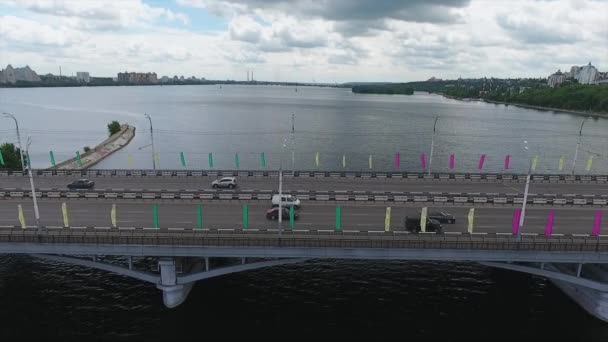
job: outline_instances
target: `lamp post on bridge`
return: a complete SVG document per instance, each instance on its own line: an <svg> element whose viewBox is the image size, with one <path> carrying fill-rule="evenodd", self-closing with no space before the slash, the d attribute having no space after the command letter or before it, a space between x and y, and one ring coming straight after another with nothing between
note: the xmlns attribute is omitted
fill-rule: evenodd
<svg viewBox="0 0 608 342"><path fill-rule="evenodd" d="M432 137L431 144L429 159L428 175L432 174L431 173L432 161L434 149L434 142L436 131L436 125L439 118L439 116L436 116L435 119L433 129L433 133Z"/></svg>
<svg viewBox="0 0 608 342"><path fill-rule="evenodd" d="M586 121L592 117L588 117L584 119L583 120L580 127L578 139L575 151L572 168L572 175L574 175L577 158L579 149L582 139L582 133L583 127Z"/></svg>
<svg viewBox="0 0 608 342"><path fill-rule="evenodd" d="M531 176L532 168L532 161L529 157L529 165L527 174L526 178L526 182L523 201L521 214L519 219L518 230L518 239L521 240L522 234L521 232L523 228L527 201ZM527 140L524 140L524 148L526 151L529 150Z"/></svg>
<svg viewBox="0 0 608 342"><path fill-rule="evenodd" d="M151 141L152 149L152 153L153 169L156 170L156 155L154 143L153 130L152 122L151 118L148 114L144 114L144 115L149 121L150 127Z"/></svg>
<svg viewBox="0 0 608 342"><path fill-rule="evenodd" d="M25 166L23 150L20 137L20 132L17 119L13 115L9 113L3 112L2 114L6 117L11 118L15 121L17 136L19 147L20 152L21 160L22 171L25 171Z"/></svg>
<svg viewBox="0 0 608 342"><path fill-rule="evenodd" d="M279 198L278 211L279 209L278 218L278 224L279 236L283 235L282 234L282 202L282 168L283 152L286 147L287 147L286 140L287 139L284 139L280 154L280 158L279 177Z"/></svg>

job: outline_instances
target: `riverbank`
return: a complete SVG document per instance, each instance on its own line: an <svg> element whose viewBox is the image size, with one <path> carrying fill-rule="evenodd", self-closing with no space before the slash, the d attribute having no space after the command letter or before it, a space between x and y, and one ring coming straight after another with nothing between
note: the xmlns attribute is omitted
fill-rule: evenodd
<svg viewBox="0 0 608 342"><path fill-rule="evenodd" d="M516 103L489 100L487 99L481 99L479 100L488 103L510 105L525 108L538 110L549 111L554 111L567 113L572 114L588 116L608 117L608 112L598 112L582 111L563 109L558 108L546 107L531 105ZM450 97L456 99L458 98L452 97Z"/></svg>
<svg viewBox="0 0 608 342"><path fill-rule="evenodd" d="M87 169L93 166L130 143L135 134L135 127L123 124L120 131L116 133L89 151L82 154L80 159L82 163L79 163L76 157L60 163L50 169L60 169L83 170Z"/></svg>

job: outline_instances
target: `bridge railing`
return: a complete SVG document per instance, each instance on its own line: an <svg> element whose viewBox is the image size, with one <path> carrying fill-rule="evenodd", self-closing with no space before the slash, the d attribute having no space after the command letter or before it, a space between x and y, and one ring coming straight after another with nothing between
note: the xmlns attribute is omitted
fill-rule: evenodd
<svg viewBox="0 0 608 342"><path fill-rule="evenodd" d="M191 246L236 247L289 247L312 248L384 248L407 249L449 249L482 250L526 251L584 252L608 252L608 236L560 236L524 235L520 238L510 234L450 234L391 232L355 232L309 231L304 232L285 230L279 235L279 231L252 231L236 229L231 231L217 230L189 230L161 231L153 229L129 230L94 229L90 230L60 229L44 230L40 233L33 229L12 229L0 231L0 243L71 244L103 245L172 246L186 247Z"/></svg>

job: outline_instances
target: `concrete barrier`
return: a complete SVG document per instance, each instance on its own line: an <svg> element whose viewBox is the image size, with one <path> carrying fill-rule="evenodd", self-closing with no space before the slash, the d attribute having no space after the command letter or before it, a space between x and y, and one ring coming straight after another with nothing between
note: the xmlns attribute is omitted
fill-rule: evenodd
<svg viewBox="0 0 608 342"><path fill-rule="evenodd" d="M474 197L473 200L474 203L487 203L488 201L487 197Z"/></svg>
<svg viewBox="0 0 608 342"><path fill-rule="evenodd" d="M433 199L434 202L447 202L449 198L440 196L435 196Z"/></svg>
<svg viewBox="0 0 608 342"><path fill-rule="evenodd" d="M87 198L98 198L100 194L96 193L86 192L88 193L85 193L84 197Z"/></svg>
<svg viewBox="0 0 608 342"><path fill-rule="evenodd" d="M499 198L497 197L492 199L493 203L498 204L506 204L507 202L507 198Z"/></svg>
<svg viewBox="0 0 608 342"><path fill-rule="evenodd" d="M547 203L547 199L543 198L534 198L533 200L533 204L545 204Z"/></svg>
<svg viewBox="0 0 608 342"><path fill-rule="evenodd" d="M588 200L584 198L580 199L581 198L577 198L573 199L573 204L576 205L586 205L588 201Z"/></svg>
<svg viewBox="0 0 608 342"><path fill-rule="evenodd" d="M415 201L413 202L426 202L428 201L428 197L426 196L414 196L413 200Z"/></svg>
<svg viewBox="0 0 608 342"><path fill-rule="evenodd" d="M388 201L388 196L384 195L374 195L373 197L374 201ZM397 195L396 197L398 197ZM402 197L404 197L403 195Z"/></svg>
<svg viewBox="0 0 608 342"><path fill-rule="evenodd" d="M593 199L593 205L605 205L607 204L607 200L605 199Z"/></svg>
<svg viewBox="0 0 608 342"><path fill-rule="evenodd" d="M320 200L327 201L329 200L329 195L327 195L317 194L315 197L316 200Z"/></svg>
<svg viewBox="0 0 608 342"><path fill-rule="evenodd" d="M561 205L565 205L567 202L567 200L563 198L557 198L552 200L553 204Z"/></svg>
<svg viewBox="0 0 608 342"><path fill-rule="evenodd" d="M175 194L173 193L161 193L161 199L173 199L175 198Z"/></svg>
<svg viewBox="0 0 608 342"><path fill-rule="evenodd" d="M468 197L454 197L454 202L457 203L464 203L468 202Z"/></svg>
<svg viewBox="0 0 608 342"><path fill-rule="evenodd" d="M397 202L407 202L408 200L408 196L394 196L394 201ZM377 195L376 198L378 197Z"/></svg>

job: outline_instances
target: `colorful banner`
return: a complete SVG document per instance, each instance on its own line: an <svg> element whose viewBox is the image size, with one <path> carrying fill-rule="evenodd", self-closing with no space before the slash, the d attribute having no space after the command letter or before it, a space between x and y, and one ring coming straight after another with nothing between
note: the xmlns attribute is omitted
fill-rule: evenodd
<svg viewBox="0 0 608 342"><path fill-rule="evenodd" d="M454 154L451 154L450 156L449 163L449 167L450 169L454 169L455 165L455 158Z"/></svg>
<svg viewBox="0 0 608 342"><path fill-rule="evenodd" d="M337 206L335 212L335 230L337 231L341 231L342 227L341 222L341 207L339 206Z"/></svg>
<svg viewBox="0 0 608 342"><path fill-rule="evenodd" d="M235 153L235 165L236 169L239 169L239 158L238 153Z"/></svg>
<svg viewBox="0 0 608 342"><path fill-rule="evenodd" d="M116 228L117 226L117 221L116 208L116 204L112 204L111 213L110 212L111 224L113 228Z"/></svg>
<svg viewBox="0 0 608 342"><path fill-rule="evenodd" d="M564 167L564 158L565 157L561 156L559 162L559 171L562 171Z"/></svg>
<svg viewBox="0 0 608 342"><path fill-rule="evenodd" d="M508 170L509 169L510 161L510 155L506 155L505 157L504 166L505 170Z"/></svg>
<svg viewBox="0 0 608 342"><path fill-rule="evenodd" d="M160 162L160 153L158 152L156 152L154 156L157 164L161 163Z"/></svg>
<svg viewBox="0 0 608 342"><path fill-rule="evenodd" d="M2 155L2 151L0 151L0 165L5 165L5 163L4 159Z"/></svg>
<svg viewBox="0 0 608 342"><path fill-rule="evenodd" d="M588 173L591 169L593 161L593 155L591 155L588 160L587 163L586 167L586 171L588 171Z"/></svg>
<svg viewBox="0 0 608 342"><path fill-rule="evenodd" d="M64 201L61 206L62 214L63 218L63 222L64 228L66 228L70 227L69 223L69 219L67 207L67 205Z"/></svg>
<svg viewBox="0 0 608 342"><path fill-rule="evenodd" d="M546 236L549 237L552 235L553 226L555 213L554 211L550 211L549 214L548 219L546 224L545 233Z"/></svg>
<svg viewBox="0 0 608 342"><path fill-rule="evenodd" d="M387 207L386 209L385 220L385 230L386 232L390 231L390 227L391 213L391 207Z"/></svg>
<svg viewBox="0 0 608 342"><path fill-rule="evenodd" d="M186 167L186 163L184 153L182 152L180 152L180 158L182 166L183 167L185 168Z"/></svg>
<svg viewBox="0 0 608 342"><path fill-rule="evenodd" d="M346 159L345 155L343 155L342 160L342 164L343 168L346 168Z"/></svg>
<svg viewBox="0 0 608 342"><path fill-rule="evenodd" d="M76 157L78 165L78 166L82 166L82 163L80 153L79 151L76 151Z"/></svg>
<svg viewBox="0 0 608 342"><path fill-rule="evenodd" d="M248 216L249 218L248 211L248 205L243 205L243 225L244 229L248 229L248 221L249 223Z"/></svg>
<svg viewBox="0 0 608 342"><path fill-rule="evenodd" d="M513 217L512 226L512 234L518 234L519 230L519 223L522 211L521 207L520 209L516 209L516 210Z"/></svg>
<svg viewBox="0 0 608 342"><path fill-rule="evenodd" d="M400 154L398 151L395 155L395 168L398 169L400 168Z"/></svg>
<svg viewBox="0 0 608 342"><path fill-rule="evenodd" d="M421 211L421 215L420 222L421 232L426 232L427 216L427 207L423 207Z"/></svg>
<svg viewBox="0 0 608 342"><path fill-rule="evenodd" d="M601 210L597 210L595 214L594 224L593 226L592 235L594 236L598 236L600 232L601 220L602 216L602 212Z"/></svg>
<svg viewBox="0 0 608 342"><path fill-rule="evenodd" d="M372 159L372 155L370 154L368 159L369 169L372 169L373 168Z"/></svg>
<svg viewBox="0 0 608 342"><path fill-rule="evenodd" d="M22 206L21 204L18 204L18 218L22 229L26 229L26 223Z"/></svg>
<svg viewBox="0 0 608 342"><path fill-rule="evenodd" d="M289 210L289 220L290 228L293 229L295 225L295 217L294 206L291 206Z"/></svg>
<svg viewBox="0 0 608 342"><path fill-rule="evenodd" d="M208 160L209 168L213 168L213 155L214 154L210 153L208 155Z"/></svg>
<svg viewBox="0 0 608 342"><path fill-rule="evenodd" d="M482 154L480 157L478 165L478 169L481 170L483 170L483 168L486 156L485 154Z"/></svg>
<svg viewBox="0 0 608 342"><path fill-rule="evenodd" d="M52 166L55 166L56 164L53 151L49 151L50 161Z"/></svg>
<svg viewBox="0 0 608 342"><path fill-rule="evenodd" d="M153 204L153 222L154 228L158 229L159 227L158 209L158 204Z"/></svg>
<svg viewBox="0 0 608 342"><path fill-rule="evenodd" d="M265 153L263 151L260 156L261 160L260 159L261 163L261 167L264 168L266 167Z"/></svg>
<svg viewBox="0 0 608 342"><path fill-rule="evenodd" d="M426 158L425 153L422 153L420 157L421 167L423 170L426 169Z"/></svg>
<svg viewBox="0 0 608 342"><path fill-rule="evenodd" d="M319 152L316 152L315 157L315 165L318 169L319 165Z"/></svg>
<svg viewBox="0 0 608 342"><path fill-rule="evenodd" d="M474 208L472 208L469 210L468 217L468 225L467 230L469 234L471 234L473 233L474 221Z"/></svg>
<svg viewBox="0 0 608 342"><path fill-rule="evenodd" d="M196 206L197 220L197 227L199 228L203 228L202 208L202 207L200 204Z"/></svg>
<svg viewBox="0 0 608 342"><path fill-rule="evenodd" d="M538 155L537 155L532 159L532 163L531 167L532 171L535 171L537 167L538 159Z"/></svg>
<svg viewBox="0 0 608 342"><path fill-rule="evenodd" d="M127 159L128 167L131 168L134 166L133 156L130 154L128 154Z"/></svg>

